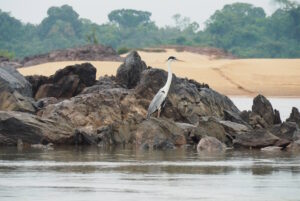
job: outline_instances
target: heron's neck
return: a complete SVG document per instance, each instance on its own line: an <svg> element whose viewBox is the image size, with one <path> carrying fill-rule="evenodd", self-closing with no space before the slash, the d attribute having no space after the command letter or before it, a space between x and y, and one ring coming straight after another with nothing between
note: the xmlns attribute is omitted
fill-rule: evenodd
<svg viewBox="0 0 300 201"><path fill-rule="evenodd" d="M167 95L168 92L171 84L172 78L172 74L171 65L171 61L168 61L168 76L167 81L164 87L163 88L165 91Z"/></svg>

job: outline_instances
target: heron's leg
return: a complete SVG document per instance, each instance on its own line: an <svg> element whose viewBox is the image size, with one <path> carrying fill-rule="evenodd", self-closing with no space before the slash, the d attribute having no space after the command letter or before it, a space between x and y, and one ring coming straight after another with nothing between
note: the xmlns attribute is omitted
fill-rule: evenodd
<svg viewBox="0 0 300 201"><path fill-rule="evenodd" d="M160 107L158 110L158 113L157 118L159 118L160 117L161 109Z"/></svg>

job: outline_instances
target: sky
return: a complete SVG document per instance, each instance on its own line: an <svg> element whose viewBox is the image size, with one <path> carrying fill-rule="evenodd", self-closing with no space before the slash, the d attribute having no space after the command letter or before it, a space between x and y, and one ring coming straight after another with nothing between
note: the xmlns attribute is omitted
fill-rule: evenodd
<svg viewBox="0 0 300 201"><path fill-rule="evenodd" d="M177 13L181 14L183 16L188 17L192 20L200 24L200 29L204 27L204 22L217 10L222 8L226 4L230 4L236 2L243 2L250 3L256 6L263 7L266 13L270 15L277 8L272 2L272 0L0 0L0 9L6 12L10 12L12 16L20 20L25 23L39 24L47 15L47 9L52 6L60 6L66 4L70 5L79 14L81 18L85 18L89 19L93 22L100 24L108 22L107 15L113 10L125 8L148 11L152 13L151 19L160 27L167 25L173 25L174 23L172 16ZM296 1L300 3L300 0Z"/></svg>

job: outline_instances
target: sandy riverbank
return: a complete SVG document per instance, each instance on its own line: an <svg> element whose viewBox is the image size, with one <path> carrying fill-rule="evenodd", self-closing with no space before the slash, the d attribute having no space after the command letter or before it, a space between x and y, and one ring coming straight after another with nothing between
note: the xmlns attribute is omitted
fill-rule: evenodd
<svg viewBox="0 0 300 201"><path fill-rule="evenodd" d="M148 66L165 69L167 69L165 61L170 55L174 56L185 61L174 63L172 67L175 74L180 77L187 77L202 83L208 83L214 89L226 95L233 95L254 96L259 93L269 96L300 96L300 59L213 59L208 56L187 52L177 52L174 50L169 49L165 52L139 52L139 53ZM56 70L71 64L87 62L85 61L68 61L62 62L47 63L29 67L17 69L24 75L31 75L35 74L48 76L54 74ZM92 61L91 63L97 68L97 77L105 75L114 75L121 62Z"/></svg>

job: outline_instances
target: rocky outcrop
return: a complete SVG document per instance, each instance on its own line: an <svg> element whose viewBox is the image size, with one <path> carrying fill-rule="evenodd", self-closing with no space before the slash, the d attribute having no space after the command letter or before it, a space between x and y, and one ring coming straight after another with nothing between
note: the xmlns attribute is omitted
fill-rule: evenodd
<svg viewBox="0 0 300 201"><path fill-rule="evenodd" d="M44 119L34 115L26 113L9 111L0 111L0 145L12 145L16 146L19 138L23 143L34 144L44 143L46 144L51 142L57 144L68 144L73 142L72 136L73 134L73 129L67 125L56 122L48 119Z"/></svg>
<svg viewBox="0 0 300 201"><path fill-rule="evenodd" d="M70 98L78 94L86 87L92 86L96 82L95 77L96 79L96 68L89 63L83 63L65 67L64 69L59 70L53 75L46 79L45 77L28 77L28 80L32 82L34 89L36 91L35 98L36 100L47 97L54 97L59 99Z"/></svg>
<svg viewBox="0 0 300 201"><path fill-rule="evenodd" d="M72 48L63 50L57 50L46 54L36 55L35 56L25 57L21 63L24 66L30 66L39 64L43 63L59 61L114 61L122 61L122 59L116 52L113 48L101 45L89 45L80 47L76 48Z"/></svg>
<svg viewBox="0 0 300 201"><path fill-rule="evenodd" d="M31 85L15 68L7 66L5 67L0 68L0 110L13 111L20 111L31 112L31 113L35 112L35 105L33 99L31 99L32 94Z"/></svg>
<svg viewBox="0 0 300 201"><path fill-rule="evenodd" d="M197 147L197 150L201 152L201 151L210 152L221 152L226 150L226 145L219 141L217 138L213 137L205 137L201 139Z"/></svg>
<svg viewBox="0 0 300 201"><path fill-rule="evenodd" d="M300 128L300 114L297 108L295 106L294 108L293 106L292 111L289 117L286 121L291 122L293 122L297 123L297 124Z"/></svg>
<svg viewBox="0 0 300 201"><path fill-rule="evenodd" d="M116 76L117 80L119 84L125 86L125 87L130 89L135 87L140 80L141 76L141 74L147 67L144 61L141 60L141 58L136 51L132 51L125 59L124 63L118 68Z"/></svg>
<svg viewBox="0 0 300 201"><path fill-rule="evenodd" d="M254 99L253 110L240 112L228 97L220 94L212 89L206 84L200 84L193 80L179 78L174 75L169 93L160 118L153 117L146 119L148 105L157 91L165 84L167 77L167 71L147 67L136 52L131 52L118 70L118 76L105 76L95 81L96 69L90 64L85 64L70 66L58 71L51 77L33 76L27 77L32 86L37 102L33 104L39 108L35 115L25 113L31 111L23 109L32 105L26 106L27 101L26 82L30 91L30 84L21 76L25 84L18 84L19 78L1 80L1 103L7 108L14 108L9 104L16 105L16 101L12 99L17 97L24 113L17 112L0 112L0 145L13 145L25 143L36 144L44 143L107 146L118 146L135 147L139 149L172 149L189 145L194 148L198 145L199 151L225 151L226 147L245 148L259 148L270 147L263 150L284 150L300 138L300 132L297 123L299 114L294 108L291 116L287 122L281 123L279 112L273 110L272 106L266 98L260 95ZM12 73L4 72L1 77L8 78Z"/></svg>

